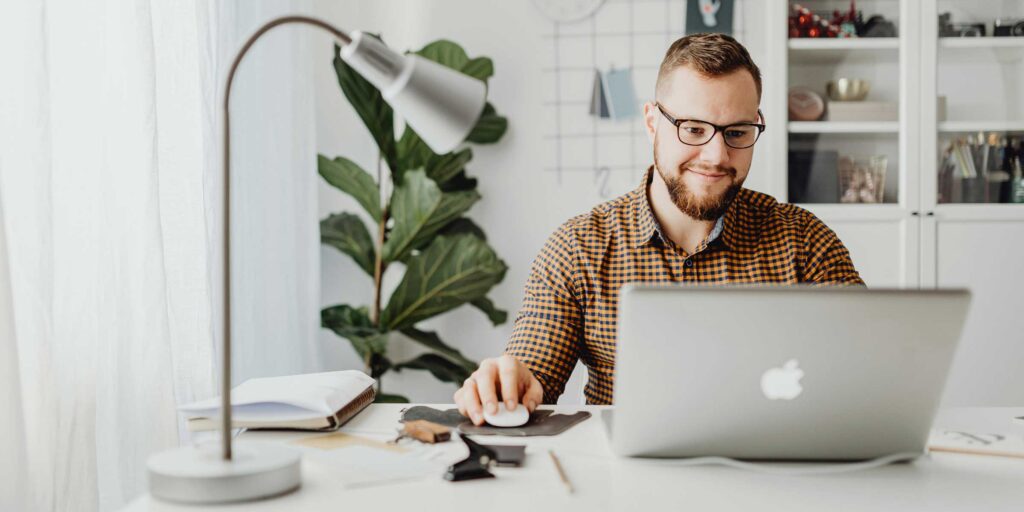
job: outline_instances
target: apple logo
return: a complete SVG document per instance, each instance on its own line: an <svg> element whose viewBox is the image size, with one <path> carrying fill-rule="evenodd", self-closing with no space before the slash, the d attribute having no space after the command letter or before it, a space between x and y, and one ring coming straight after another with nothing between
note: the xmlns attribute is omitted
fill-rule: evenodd
<svg viewBox="0 0 1024 512"><path fill-rule="evenodd" d="M803 389L799 381L804 376L804 372L799 367L799 362L795 359L791 359L784 364L783 367L771 368L764 373L761 379L761 387L763 392L766 397L772 400L782 399L785 400L792 400L801 394Z"/></svg>

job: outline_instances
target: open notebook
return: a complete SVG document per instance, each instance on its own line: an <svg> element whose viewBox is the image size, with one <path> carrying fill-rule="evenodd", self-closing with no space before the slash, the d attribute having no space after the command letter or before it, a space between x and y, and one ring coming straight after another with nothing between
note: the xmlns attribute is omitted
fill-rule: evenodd
<svg viewBox="0 0 1024 512"><path fill-rule="evenodd" d="M373 401L375 380L360 371L348 370L311 374L249 379L231 390L233 428L268 429L335 430L345 423ZM180 406L179 410L188 416L187 425L190 431L213 430L220 428L220 396Z"/></svg>

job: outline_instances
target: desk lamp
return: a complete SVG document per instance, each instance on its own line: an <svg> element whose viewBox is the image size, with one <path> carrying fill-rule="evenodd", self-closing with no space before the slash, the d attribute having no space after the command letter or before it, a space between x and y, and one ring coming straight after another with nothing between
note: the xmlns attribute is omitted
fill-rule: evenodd
<svg viewBox="0 0 1024 512"><path fill-rule="evenodd" d="M481 81L414 54L402 55L391 50L375 37L356 31L351 36L321 20L302 16L286 16L269 21L248 38L235 57L226 78L223 107L224 245L223 249L224 281L221 387L221 444L213 447L195 446L181 447L156 454L148 460L149 489L152 496L165 500L188 503L227 503L272 497L290 492L300 486L300 452L287 447L246 442L233 443L231 435L232 416L230 404L231 362L230 176L230 96L235 73L241 61L255 41L269 30L282 24L299 23L319 27L333 35L342 46L341 58L379 90L383 97L434 152L441 154L449 152L465 139L478 120L485 103L486 85Z"/></svg>

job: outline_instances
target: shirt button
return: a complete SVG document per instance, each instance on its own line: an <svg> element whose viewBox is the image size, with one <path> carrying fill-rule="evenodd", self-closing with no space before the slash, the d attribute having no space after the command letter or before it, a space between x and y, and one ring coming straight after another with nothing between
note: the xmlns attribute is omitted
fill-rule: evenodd
<svg viewBox="0 0 1024 512"><path fill-rule="evenodd" d="M684 265L687 267L693 267L694 263L692 259L686 259Z"/></svg>

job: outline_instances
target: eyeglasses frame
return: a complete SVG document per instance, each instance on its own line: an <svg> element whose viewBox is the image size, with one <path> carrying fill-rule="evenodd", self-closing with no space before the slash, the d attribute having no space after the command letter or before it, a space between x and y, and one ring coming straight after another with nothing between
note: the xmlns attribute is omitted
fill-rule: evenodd
<svg viewBox="0 0 1024 512"><path fill-rule="evenodd" d="M677 119L666 111L659 102L655 102L656 106L665 118L676 127L677 135L677 139L683 144L690 146L700 146L705 145L711 141L719 132L723 133L723 142L729 147L733 149L747 149L753 147L766 129L766 124L763 123L765 119L762 111L758 108L758 115L762 123L734 123L723 126L697 119ZM679 126L685 122L700 122L712 126L714 131L707 141L700 144L691 144L683 141L679 135ZM726 129L735 126L752 126L758 129L757 137L751 145L742 147L737 147L730 144L724 134Z"/></svg>

